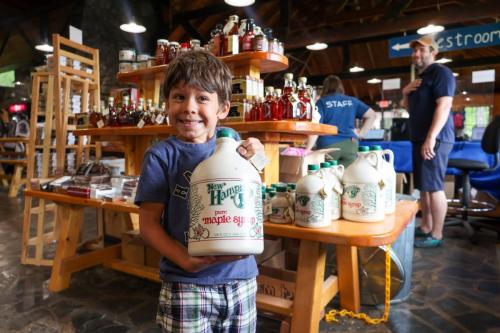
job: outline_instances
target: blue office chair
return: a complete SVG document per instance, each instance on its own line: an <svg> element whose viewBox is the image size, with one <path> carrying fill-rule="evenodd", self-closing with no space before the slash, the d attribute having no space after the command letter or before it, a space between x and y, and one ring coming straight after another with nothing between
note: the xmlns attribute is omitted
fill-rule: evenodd
<svg viewBox="0 0 500 333"><path fill-rule="evenodd" d="M487 212L496 209L494 205L490 203L476 201L471 198L470 172L483 172L495 170L499 166L500 127L500 116L497 115L486 128L481 143L481 147L485 153L494 155L494 162L491 167L487 162L468 159L449 159L448 164L448 168L455 168L461 171L461 175L456 177L455 186L455 198L448 201L448 215L461 215L461 219L452 221L448 220L444 226L457 225L461 225L465 227L469 238L473 238L474 234L474 229L471 225L468 218L469 213L476 213ZM458 199L458 189L462 187L462 196ZM461 180L461 184L459 184L459 177Z"/></svg>

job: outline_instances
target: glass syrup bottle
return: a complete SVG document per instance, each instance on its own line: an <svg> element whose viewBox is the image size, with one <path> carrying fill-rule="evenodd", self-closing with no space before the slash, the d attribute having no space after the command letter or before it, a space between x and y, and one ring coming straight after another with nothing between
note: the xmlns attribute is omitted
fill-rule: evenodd
<svg viewBox="0 0 500 333"><path fill-rule="evenodd" d="M128 113L129 97L130 96L123 96L122 104L121 109L118 115L118 120L119 126L128 126L130 118Z"/></svg>
<svg viewBox="0 0 500 333"><path fill-rule="evenodd" d="M95 128L99 128L103 126L104 124L102 121L102 114L96 110L96 105L93 105L92 110L89 116L89 127Z"/></svg>
<svg viewBox="0 0 500 333"><path fill-rule="evenodd" d="M129 118L129 125L137 125L139 118L137 114L136 115L137 109L136 103L134 99L131 99L127 109Z"/></svg>
<svg viewBox="0 0 500 333"><path fill-rule="evenodd" d="M109 109L108 116L108 125L113 127L117 127L120 126L118 118L118 113L115 106L114 105L114 98L110 96L108 99L108 111Z"/></svg>
<svg viewBox="0 0 500 333"><path fill-rule="evenodd" d="M312 106L311 99L308 92L306 87L307 79L306 77L299 77L298 80L298 88L297 88L299 100L297 106L297 116L298 120L307 121L312 121Z"/></svg>
<svg viewBox="0 0 500 333"><path fill-rule="evenodd" d="M246 23L245 32L243 36L241 38L241 50L242 52L251 51L253 50L253 39L255 36L254 32L254 28L255 24L253 19L248 19Z"/></svg>
<svg viewBox="0 0 500 333"><path fill-rule="evenodd" d="M278 103L275 97L274 92L274 87L270 86L269 86L267 87L266 88L266 95L265 100L263 104L264 116L264 120L280 120L279 115L278 107Z"/></svg>
<svg viewBox="0 0 500 333"><path fill-rule="evenodd" d="M226 24L223 29L224 39L224 46L223 55L228 55L237 54L239 51L239 44L238 25L239 17L236 15L231 15L228 19Z"/></svg>
<svg viewBox="0 0 500 333"><path fill-rule="evenodd" d="M147 99L146 102L146 106L144 111L143 114L142 120L144 121L145 125L153 125L152 112L152 99Z"/></svg>
<svg viewBox="0 0 500 333"><path fill-rule="evenodd" d="M284 83L283 95L280 98L278 103L279 113L281 119L286 119L286 120L294 118L294 106L290 100L294 92L294 88L293 75L292 73L286 73L284 76L285 85Z"/></svg>

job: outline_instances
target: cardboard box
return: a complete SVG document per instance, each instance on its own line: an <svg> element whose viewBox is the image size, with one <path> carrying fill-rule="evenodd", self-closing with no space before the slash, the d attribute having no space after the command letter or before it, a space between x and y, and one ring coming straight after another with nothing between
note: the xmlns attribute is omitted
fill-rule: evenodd
<svg viewBox="0 0 500 333"><path fill-rule="evenodd" d="M339 148L331 148L329 149L323 149L314 151L306 156L294 156L280 155L280 174L279 178L281 182L291 183L295 183L301 178L307 174L307 168L308 164L318 164L325 161L325 155L330 152L337 150Z"/></svg>
<svg viewBox="0 0 500 333"><path fill-rule="evenodd" d="M295 293L296 272L290 269L290 267L295 265L294 260L287 255L285 251L281 251L276 255L264 262L259 268L259 274L257 278L258 288L258 293L264 294L289 300L293 300Z"/></svg>
<svg viewBox="0 0 500 333"><path fill-rule="evenodd" d="M128 262L141 265L145 265L146 251L146 245L144 241L140 235L138 230L132 230L123 233L122 236L121 248L122 252L122 259Z"/></svg>

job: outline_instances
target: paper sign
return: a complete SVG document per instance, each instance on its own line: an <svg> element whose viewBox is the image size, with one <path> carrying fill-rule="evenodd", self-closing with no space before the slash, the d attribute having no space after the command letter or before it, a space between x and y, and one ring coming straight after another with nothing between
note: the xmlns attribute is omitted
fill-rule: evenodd
<svg viewBox="0 0 500 333"><path fill-rule="evenodd" d="M77 43L82 44L83 44L82 39L82 30L79 29L70 25L69 28L69 39Z"/></svg>

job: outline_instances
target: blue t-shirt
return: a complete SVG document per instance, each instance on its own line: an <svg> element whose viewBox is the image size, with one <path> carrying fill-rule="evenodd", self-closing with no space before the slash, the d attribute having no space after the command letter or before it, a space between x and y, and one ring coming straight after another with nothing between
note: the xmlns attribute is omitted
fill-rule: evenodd
<svg viewBox="0 0 500 333"><path fill-rule="evenodd" d="M369 110L369 106L368 106L356 98L338 93L334 94L325 96L319 99L317 103L318 111L321 116L320 123L337 126L338 130L338 135L334 136L319 136L316 144L318 149L324 148L332 144L349 139L357 137L353 130L355 127L355 118L361 119L365 113Z"/></svg>
<svg viewBox="0 0 500 333"><path fill-rule="evenodd" d="M424 142L431 126L436 107L436 100L442 97L447 96L454 97L456 84L451 70L445 66L435 63L427 67L419 76L423 80L419 88L408 95L410 120L409 120L410 140L414 142ZM436 139L443 142L454 143L454 130L451 111L446 122Z"/></svg>
<svg viewBox="0 0 500 333"><path fill-rule="evenodd" d="M200 144L184 142L173 136L150 147L145 155L140 176L135 202L138 206L144 202L165 203L165 208L161 223L166 233L187 247L187 234L189 226L189 213L188 204L190 180L191 174L198 164L212 155L216 145L216 135L207 142ZM186 272L163 256L160 263L160 276L163 281L190 283L205 285L221 284L238 279L246 279L256 277L258 272L254 256L248 256L247 258L231 262L214 265L195 273Z"/></svg>

